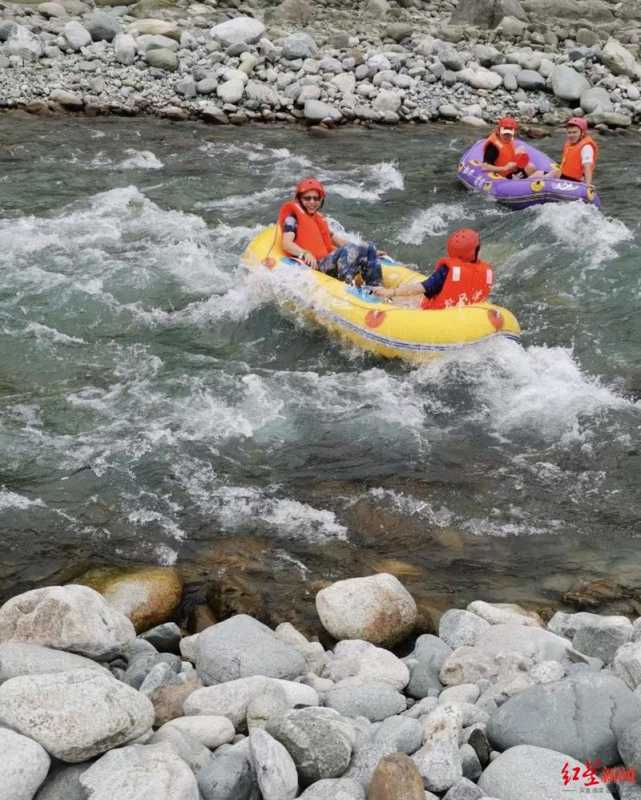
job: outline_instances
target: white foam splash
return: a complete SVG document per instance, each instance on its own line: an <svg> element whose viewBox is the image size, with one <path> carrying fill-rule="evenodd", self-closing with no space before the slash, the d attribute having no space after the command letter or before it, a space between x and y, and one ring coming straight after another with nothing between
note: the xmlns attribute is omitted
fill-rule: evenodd
<svg viewBox="0 0 641 800"><path fill-rule="evenodd" d="M25 329L25 333L32 334L40 341L44 341L48 340L56 343L67 344L86 344L85 340L81 338L67 335L55 329L43 324L32 322L27 324Z"/></svg>
<svg viewBox="0 0 641 800"><path fill-rule="evenodd" d="M414 217L408 226L404 226L403 230L398 239L403 243L417 245L422 243L426 237L441 235L448 231L452 223L458 222L462 219L469 218L472 214L463 203L436 203Z"/></svg>
<svg viewBox="0 0 641 800"><path fill-rule="evenodd" d="M364 169L352 170L348 173L328 172L322 176L327 183L328 192L337 194L347 199L354 200L360 200L370 203L378 202L385 193L394 190L402 190L404 186L404 178L398 166L392 162L382 162Z"/></svg>
<svg viewBox="0 0 641 800"><path fill-rule="evenodd" d="M616 247L621 244L634 238L634 234L622 221L607 217L594 207L579 201L573 203L553 204L545 204L528 209L530 217L525 230L530 233L538 232L537 237L541 237L541 229L546 229L549 233L543 235L549 240L551 234L554 239L571 251L573 261L580 253L580 258L588 263L590 268L595 268L617 256Z"/></svg>
<svg viewBox="0 0 641 800"><path fill-rule="evenodd" d="M420 367L415 374L416 381L432 384L436 381L470 382L477 410L469 413L477 423L506 436L518 436L527 433L547 442L568 445L572 442L585 441L588 423L607 411L641 409L641 403L635 404L595 378L585 374L573 358L571 349L557 347L531 346L525 350L513 342L497 340L484 347L460 352L455 358L447 357Z"/></svg>
<svg viewBox="0 0 641 800"><path fill-rule="evenodd" d="M11 509L22 510L26 510L33 507L46 507L41 499L33 500L20 494L10 491L3 487L0 490L0 510Z"/></svg>
<svg viewBox="0 0 641 800"><path fill-rule="evenodd" d="M376 487L369 490L368 495L378 501L382 501L386 506L390 505L405 516L416 516L428 520L431 524L441 527L450 526L454 521L454 514L446 508L435 510L428 501L419 499L401 492Z"/></svg>

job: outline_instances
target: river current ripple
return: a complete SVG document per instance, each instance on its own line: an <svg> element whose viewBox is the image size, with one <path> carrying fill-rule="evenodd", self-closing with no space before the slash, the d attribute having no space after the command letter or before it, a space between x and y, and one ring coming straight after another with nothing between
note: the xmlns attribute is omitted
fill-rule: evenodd
<svg viewBox="0 0 641 800"><path fill-rule="evenodd" d="M470 128L443 126L396 130L342 130L322 139L294 129L229 129L141 120L41 120L9 114L0 118L2 140L0 192L0 597L72 576L90 563L198 563L220 537L245 542L258 536L274 593L305 589L315 578L334 579L394 566L411 588L452 604L475 598L553 602L580 579L639 580L635 542L641 531L641 337L638 209L641 203L641 181L624 164L638 162L636 143L626 137L604 139L598 184L604 213L582 205L545 206L512 214L465 192L455 181L457 157L475 138ZM314 172L329 186L328 215L351 233L375 240L396 256L430 270L452 228L464 224L481 230L484 257L496 265L495 301L513 310L524 329L523 347L503 341L414 368L355 352L305 321L282 313L275 302L288 286L242 270L238 258L253 235L272 219L298 177ZM554 156L561 147L556 135L540 143Z"/></svg>

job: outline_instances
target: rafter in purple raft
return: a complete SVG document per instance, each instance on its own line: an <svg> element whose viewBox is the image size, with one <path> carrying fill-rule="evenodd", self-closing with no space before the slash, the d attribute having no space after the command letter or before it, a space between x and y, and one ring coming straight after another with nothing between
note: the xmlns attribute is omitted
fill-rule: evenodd
<svg viewBox="0 0 641 800"><path fill-rule="evenodd" d="M584 183L549 177L539 178L511 179L505 178L497 173L484 171L481 167L485 139L481 139L464 153L458 165L458 178L469 189L488 195L500 203L515 209L519 209L548 202L568 202L580 200L600 208L600 199L597 193ZM524 150L537 170L547 173L555 165L548 156L525 142L517 140L514 147Z"/></svg>

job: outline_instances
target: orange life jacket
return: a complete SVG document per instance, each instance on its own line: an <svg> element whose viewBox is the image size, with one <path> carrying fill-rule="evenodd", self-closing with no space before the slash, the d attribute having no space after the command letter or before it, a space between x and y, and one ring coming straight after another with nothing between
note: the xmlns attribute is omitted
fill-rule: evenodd
<svg viewBox="0 0 641 800"><path fill-rule="evenodd" d="M488 262L480 260L475 262L469 262L451 257L446 257L439 260L436 265L436 269L443 265L448 266L448 274L441 292L433 298L422 297L421 308L426 309L440 309L461 304L466 305L481 302L488 298L493 284L493 268Z"/></svg>
<svg viewBox="0 0 641 800"><path fill-rule="evenodd" d="M575 144L571 144L568 140L564 145L561 163L560 167L562 176L575 181L583 181L585 177L583 165L581 159L581 150L586 145L592 146L594 153L594 166L598 157L598 146L594 140L589 136L584 136Z"/></svg>
<svg viewBox="0 0 641 800"><path fill-rule="evenodd" d="M503 142L496 132L492 132L486 141L484 149L490 144L494 145L498 151L498 155L494 164L497 167L502 167L511 162L516 162L516 150L513 141Z"/></svg>
<svg viewBox="0 0 641 800"><path fill-rule="evenodd" d="M318 212L312 215L308 214L297 202L289 201L281 207L278 218L278 224L282 232L284 221L289 216L295 216L297 223L297 228L294 241L300 247L312 253L317 260L322 259L335 249L328 224L323 216Z"/></svg>

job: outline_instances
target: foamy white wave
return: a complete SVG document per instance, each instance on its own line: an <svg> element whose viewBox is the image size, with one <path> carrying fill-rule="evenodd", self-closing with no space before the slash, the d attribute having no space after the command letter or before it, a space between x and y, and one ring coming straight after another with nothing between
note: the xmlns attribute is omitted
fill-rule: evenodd
<svg viewBox="0 0 641 800"><path fill-rule="evenodd" d="M134 149L126 149L125 152L128 156L128 158L119 163L116 168L121 170L134 169L161 169L164 165L152 151L138 151Z"/></svg>
<svg viewBox="0 0 641 800"><path fill-rule="evenodd" d="M154 550L159 565L164 566L171 566L175 564L178 558L178 552L165 544L160 544L155 547Z"/></svg>
<svg viewBox="0 0 641 800"><path fill-rule="evenodd" d="M225 504L219 513L221 521L228 527L239 527L255 520L261 520L274 530L274 534L319 543L334 539L347 540L347 528L338 522L334 513L328 510L321 510L295 500L272 498L253 488L223 487L217 492Z"/></svg>
<svg viewBox="0 0 641 800"><path fill-rule="evenodd" d="M163 514L154 510L137 508L135 511L130 512L127 520L135 526L145 527L152 523L171 535L175 540L180 541L184 539L186 535L184 531L179 527L175 521Z"/></svg>
<svg viewBox="0 0 641 800"><path fill-rule="evenodd" d="M265 202L279 198L287 198L290 193L290 186L272 186L264 190L247 194L235 195L231 195L225 198L195 204L195 208L206 209L232 210L240 208L245 209L264 206Z"/></svg>
<svg viewBox="0 0 641 800"><path fill-rule="evenodd" d="M502 521L486 518L473 518L460 523L461 528L474 535L481 536L489 536L501 538L511 538L521 536L535 536L561 532L565 524L557 520L548 520L543 524L524 521Z"/></svg>
<svg viewBox="0 0 641 800"><path fill-rule="evenodd" d="M529 217L525 231L532 233L545 229L550 232L553 238L572 251L571 260L578 258L590 268L595 268L617 256L616 246L635 238L633 233L622 221L604 216L597 208L579 201L559 204L545 204L528 209ZM550 236L547 232L544 237L549 241Z"/></svg>
<svg viewBox="0 0 641 800"><path fill-rule="evenodd" d="M348 199L361 200L372 203L378 201L383 195L392 190L402 190L404 186L404 178L396 164L391 162L383 162L366 168L364 176L359 181L344 181L342 173L334 173L337 178L333 178L331 172L325 179L328 184L328 191ZM354 174L361 174L361 169L350 171L349 177Z"/></svg>
<svg viewBox="0 0 641 800"><path fill-rule="evenodd" d="M309 568L302 562L292 556L284 550L277 550L275 553L276 557L287 564L292 566L298 571L302 578L306 578L310 572Z"/></svg>
<svg viewBox="0 0 641 800"><path fill-rule="evenodd" d="M1 487L0 492L0 510L10 509L25 510L34 507L46 507L42 500L38 499L34 500Z"/></svg>
<svg viewBox="0 0 641 800"><path fill-rule="evenodd" d="M596 379L585 375L573 358L571 349L532 346L524 350L516 343L501 340L490 343L488 347L459 353L456 360L457 374L463 378L467 375L474 381L472 389L478 409L476 413L478 422L505 436L527 432L552 443L566 444L585 440L585 420L613 410L633 409L636 405ZM433 381L449 376L452 366L451 359L445 358L417 369L415 380Z"/></svg>
<svg viewBox="0 0 641 800"><path fill-rule="evenodd" d="M196 215L161 209L132 186L100 193L66 208L54 218L25 217L15 220L0 220L0 264L4 262L11 268L17 258L25 257L38 251L49 250L49 257L67 253L76 263L79 252L86 261L89 248L97 248L96 253L106 249L124 249L128 254L130 241L137 243L144 238L151 249L154 244L165 246L175 241L193 240L207 242L210 234L204 221ZM16 270L19 280L21 270ZM123 265L119 260L118 269Z"/></svg>
<svg viewBox="0 0 641 800"><path fill-rule="evenodd" d="M441 235L447 232L453 223L458 224L462 220L470 217L471 213L463 203L436 203L413 218L409 226L404 228L399 236L399 240L404 243L417 245L422 243L426 237Z"/></svg>
<svg viewBox="0 0 641 800"><path fill-rule="evenodd" d="M308 157L301 154L297 154L286 148L271 148L263 144L254 142L241 144L212 142L208 142L199 147L200 151L208 155L218 158L222 155L231 156L239 156L242 161L257 162L275 162L275 168L280 171L280 168L284 166L287 171L291 171L292 164L300 168L310 167L312 163Z"/></svg>
<svg viewBox="0 0 641 800"><path fill-rule="evenodd" d="M369 490L368 495L378 501L382 501L387 506L391 506L406 516L416 516L426 519L432 524L441 527L450 526L454 521L454 514L444 507L436 511L428 501L419 499L401 492L378 487Z"/></svg>
<svg viewBox="0 0 641 800"><path fill-rule="evenodd" d="M86 344L84 339L67 335L54 328L36 322L32 322L27 324L25 329L25 333L34 335L39 340L48 340L64 344Z"/></svg>

